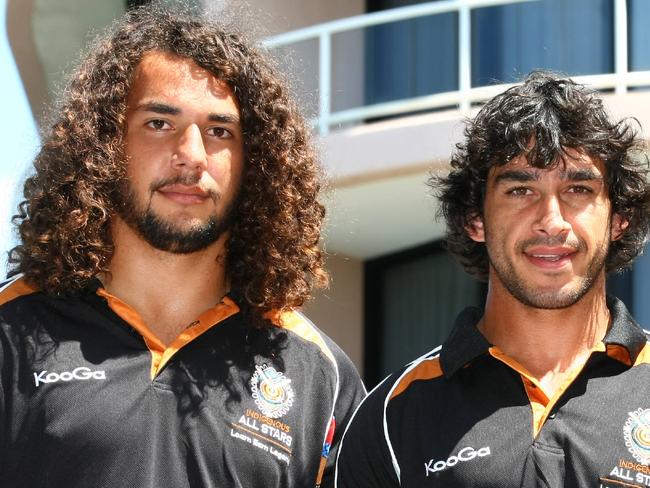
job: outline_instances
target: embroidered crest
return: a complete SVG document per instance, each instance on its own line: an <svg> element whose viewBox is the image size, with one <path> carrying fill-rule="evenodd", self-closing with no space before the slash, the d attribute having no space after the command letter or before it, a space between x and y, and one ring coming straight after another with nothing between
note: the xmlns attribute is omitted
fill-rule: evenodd
<svg viewBox="0 0 650 488"><path fill-rule="evenodd" d="M629 412L629 416L623 428L625 443L629 451L638 462L645 465L650 465L650 409L644 409L640 408L633 412Z"/></svg>
<svg viewBox="0 0 650 488"><path fill-rule="evenodd" d="M291 384L291 380L271 366L265 364L257 367L250 381L252 396L257 406L264 415L271 418L277 418L281 417L287 413L293 404L294 398L294 392Z"/></svg>

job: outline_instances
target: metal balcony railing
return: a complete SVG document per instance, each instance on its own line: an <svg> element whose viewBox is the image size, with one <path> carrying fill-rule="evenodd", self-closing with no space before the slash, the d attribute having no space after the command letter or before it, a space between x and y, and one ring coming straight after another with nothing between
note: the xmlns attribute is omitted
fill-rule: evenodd
<svg viewBox="0 0 650 488"><path fill-rule="evenodd" d="M341 19L266 38L264 45L271 49L287 47L306 41L315 40L318 44L318 116L313 122L321 136L327 134L333 125L349 123L360 123L368 119L457 106L460 111L468 112L473 103L482 102L501 92L510 85L496 85L472 87L471 78L471 35L472 29L471 11L475 9L529 2L535 2L541 0L445 0L398 8ZM458 13L458 90L334 111L331 110L332 78L332 66L337 62L332 53L332 35L374 26L445 13ZM578 82L590 85L598 89L612 89L618 94L624 93L631 87L650 86L650 71L628 71L628 24L626 0L613 0L614 4L614 73L572 77Z"/></svg>

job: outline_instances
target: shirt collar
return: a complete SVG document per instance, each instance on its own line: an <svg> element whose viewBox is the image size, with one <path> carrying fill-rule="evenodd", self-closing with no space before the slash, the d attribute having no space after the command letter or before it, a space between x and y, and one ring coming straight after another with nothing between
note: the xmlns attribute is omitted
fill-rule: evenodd
<svg viewBox="0 0 650 488"><path fill-rule="evenodd" d="M486 339L478 330L476 326L483 314L483 310L475 307L470 307L463 310L457 317L453 328L449 336L444 343L440 355L440 361L443 372L446 377L450 377L466 364L487 352L490 346L489 342Z"/></svg>
<svg viewBox="0 0 650 488"><path fill-rule="evenodd" d="M624 347L629 352L632 364L648 340L645 332L630 314L623 302L612 296L607 296L607 305L610 311L611 319L611 326L603 340L605 345L619 345Z"/></svg>
<svg viewBox="0 0 650 488"><path fill-rule="evenodd" d="M446 377L450 377L464 366L487 352L491 345L481 333L476 326L483 314L483 310L475 307L468 307L458 315L451 333L443 345L440 355L440 361L443 372ZM603 340L604 345L618 345L624 347L628 352L633 363L647 340L646 334L630 314L623 302L612 296L607 296L607 304L611 318L611 325Z"/></svg>

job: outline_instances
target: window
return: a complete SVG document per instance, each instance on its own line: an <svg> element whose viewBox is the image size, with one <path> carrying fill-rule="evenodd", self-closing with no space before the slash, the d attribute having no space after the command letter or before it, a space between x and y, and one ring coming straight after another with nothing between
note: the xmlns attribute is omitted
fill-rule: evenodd
<svg viewBox="0 0 650 488"><path fill-rule="evenodd" d="M368 387L372 387L391 372L442 343L450 332L457 314L468 305L479 305L484 302L485 286L468 275L443 248L441 242L435 242L411 250L369 261L365 264L365 379Z"/></svg>
<svg viewBox="0 0 650 488"><path fill-rule="evenodd" d="M514 82L532 70L541 68L563 72L572 75L586 75L612 72L614 67L613 54L613 2L609 0L545 0L541 1L476 9L472 10L472 86L481 86L498 82Z"/></svg>
<svg viewBox="0 0 650 488"><path fill-rule="evenodd" d="M632 71L650 69L650 51L648 47L650 44L650 29L648 29L648 22L650 19L650 3L646 0L628 0L628 8L629 62L629 69Z"/></svg>
<svg viewBox="0 0 650 488"><path fill-rule="evenodd" d="M610 73L614 70L613 0L541 0L532 2L490 7L474 8L471 12L471 68L472 86L482 86L496 83L516 81L533 69L548 69L575 75ZM365 101L370 104L458 90L458 13L447 13L376 26L366 29L366 68ZM648 37L645 21L650 13L650 6L643 0L630 1L631 65L635 69L649 69L650 57L646 48ZM375 11L421 3L423 0L370 0L368 11Z"/></svg>
<svg viewBox="0 0 650 488"><path fill-rule="evenodd" d="M389 23L368 28L365 33L366 55L366 68L365 99L366 105L456 90L458 86L458 26L458 14L448 13ZM416 1L385 0L373 2L371 10L380 10L424 2Z"/></svg>

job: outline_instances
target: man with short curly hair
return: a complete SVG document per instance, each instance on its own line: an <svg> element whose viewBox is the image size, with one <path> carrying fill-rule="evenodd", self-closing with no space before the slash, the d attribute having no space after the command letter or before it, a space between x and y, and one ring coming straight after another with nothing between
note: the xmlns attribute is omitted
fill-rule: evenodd
<svg viewBox="0 0 650 488"><path fill-rule="evenodd" d="M188 12L155 6L129 12L92 50L73 76L36 160L16 221L22 242L10 253L10 281L0 285L0 485L22 487L302 487L332 484L333 459L346 423L365 392L354 366L339 348L298 311L313 287L327 282L318 243L324 210L318 199L318 168L306 125L270 63L238 32Z"/></svg>
<svg viewBox="0 0 650 488"><path fill-rule="evenodd" d="M650 350L647 335L628 313L623 303L605 293L606 273L626 268L643 249L650 225L650 187L647 181L647 160L629 121L610 122L598 94L572 81L547 72L534 72L522 83L491 99L467 125L464 142L458 145L448 176L431 178L447 225L447 246L469 273L489 283L485 308L463 310L445 343L388 378L363 401L346 432L338 457L337 487L587 487L650 486L647 467L650 462L650 406L647 399L650 380Z"/></svg>

